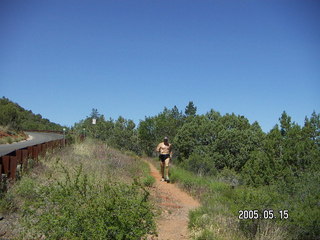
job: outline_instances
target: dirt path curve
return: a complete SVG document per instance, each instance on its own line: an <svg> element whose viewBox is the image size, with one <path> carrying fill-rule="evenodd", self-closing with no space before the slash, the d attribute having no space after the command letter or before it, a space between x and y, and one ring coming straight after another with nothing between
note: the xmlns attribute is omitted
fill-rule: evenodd
<svg viewBox="0 0 320 240"><path fill-rule="evenodd" d="M159 172L152 163L146 160L150 167L150 174L154 177L156 181L151 191L151 194L155 201L161 211L161 214L157 220L157 224L158 236L156 237L154 236L147 239L152 240L184 240L189 239L188 228L188 215L189 211L196 208L200 206L199 202L194 199L189 195L185 192L180 189L174 184L163 182L161 182L161 176Z"/></svg>

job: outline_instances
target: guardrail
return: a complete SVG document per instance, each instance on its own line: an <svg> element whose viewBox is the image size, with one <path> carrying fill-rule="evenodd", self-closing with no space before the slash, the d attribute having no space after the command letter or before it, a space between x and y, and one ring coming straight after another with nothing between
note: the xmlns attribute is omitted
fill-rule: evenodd
<svg viewBox="0 0 320 240"><path fill-rule="evenodd" d="M17 169L26 170L28 169L28 165L30 158L37 162L40 155L44 157L48 150L52 150L57 147L61 148L66 145L66 139L58 139L60 140L55 140L39 144L34 145L19 149L0 157L0 181L2 181L4 177L9 178L7 179L15 180L17 176Z"/></svg>
<svg viewBox="0 0 320 240"><path fill-rule="evenodd" d="M50 133L54 133L63 134L63 131L51 130L22 130L25 132L41 132Z"/></svg>

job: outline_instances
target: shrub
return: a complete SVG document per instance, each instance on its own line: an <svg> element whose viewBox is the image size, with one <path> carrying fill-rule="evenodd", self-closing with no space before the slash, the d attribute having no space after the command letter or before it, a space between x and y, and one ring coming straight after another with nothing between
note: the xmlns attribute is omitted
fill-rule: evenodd
<svg viewBox="0 0 320 240"><path fill-rule="evenodd" d="M13 139L11 137L7 137L7 143L11 144L12 142L13 144Z"/></svg>
<svg viewBox="0 0 320 240"><path fill-rule="evenodd" d="M148 197L149 193L142 188L137 182L131 185L120 184L116 183L93 183L80 169L74 178L66 170L66 175L65 180L51 183L33 190L33 192L39 196L31 202L25 203L23 210L23 222L26 231L22 234L24 238L33 239L43 236L47 239L139 239L148 233L155 230L152 211L148 201Z"/></svg>
<svg viewBox="0 0 320 240"><path fill-rule="evenodd" d="M184 168L193 172L201 176L204 175L212 175L212 176L216 175L217 171L217 170L215 167L213 159L209 156L207 155L202 155L198 153L192 153L188 159L181 164Z"/></svg>
<svg viewBox="0 0 320 240"><path fill-rule="evenodd" d="M239 185L242 181L241 182L241 177L237 174L235 170L227 168L224 168L223 170L219 172L218 177L220 181L227 183L234 187Z"/></svg>
<svg viewBox="0 0 320 240"><path fill-rule="evenodd" d="M143 181L144 186L150 187L154 185L153 184L155 183L155 181L154 177L150 176L146 176L142 181Z"/></svg>
<svg viewBox="0 0 320 240"><path fill-rule="evenodd" d="M295 238L296 239L319 239L320 233L320 207L319 209L320 201L320 189L319 185L320 179L320 173L317 171L313 171L310 169L309 171L302 174L297 178L290 184L286 184L279 187L279 192L286 196L286 201L283 205L282 209L288 209L289 213L289 218L287 223L290 231Z"/></svg>

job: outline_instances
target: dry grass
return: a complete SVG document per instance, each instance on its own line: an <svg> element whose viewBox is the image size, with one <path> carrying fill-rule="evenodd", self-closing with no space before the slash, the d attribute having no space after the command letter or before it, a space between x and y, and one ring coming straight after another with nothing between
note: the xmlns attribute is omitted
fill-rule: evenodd
<svg viewBox="0 0 320 240"><path fill-rule="evenodd" d="M28 137L22 132L17 132L12 130L11 131L9 126L0 126L0 144L10 144L14 142L18 142L26 139Z"/></svg>
<svg viewBox="0 0 320 240"><path fill-rule="evenodd" d="M128 183L133 181L133 178L139 178L143 176L143 172L140 165L143 164L138 158L131 157L116 150L103 143L88 139L84 142L75 144L60 151L55 154L48 157L42 161L42 166L45 170L41 176L37 174L38 177L45 178L44 181L54 178L55 179L62 179L65 175L65 170L75 173L78 168L82 166L84 174L86 174L95 181L107 181L105 180L125 182Z"/></svg>
<svg viewBox="0 0 320 240"><path fill-rule="evenodd" d="M0 131L5 132L7 132L9 130L9 126L4 126L0 125Z"/></svg>
<svg viewBox="0 0 320 240"><path fill-rule="evenodd" d="M80 166L82 169L82 173L87 175L90 181L100 185L106 182L125 183L130 184L137 178L141 183L145 177L145 169L144 163L138 157L129 156L109 147L108 145L100 142L88 139L84 142L75 144L62 149L56 149L53 154L49 153L44 157L39 159L39 164L23 176L22 180L18 182L9 190L4 199L0 199L0 216L2 213L7 221L5 231L7 232L5 236L16 237L18 233L24 230L18 223L17 219L21 218L19 210L28 198L28 188L32 188L39 185L48 186L55 182L63 182L66 178L66 173L69 174L71 179L76 179ZM0 235L4 231L0 225ZM33 198L36 196L29 196Z"/></svg>
<svg viewBox="0 0 320 240"><path fill-rule="evenodd" d="M0 144L10 144L15 142L19 142L25 140L26 138L22 136L12 137L7 136L7 137L0 138Z"/></svg>
<svg viewBox="0 0 320 240"><path fill-rule="evenodd" d="M191 232L193 239L204 239L208 240L213 239L226 240L235 239L244 240L248 239L244 235L238 228L238 221L234 216L230 216L222 213L217 212L225 212L220 209L226 207L218 204L216 204L215 209L211 209L213 211L217 214L213 214L210 212L201 214L197 216L193 223L193 227L191 228ZM208 212L210 209L206 209Z"/></svg>
<svg viewBox="0 0 320 240"><path fill-rule="evenodd" d="M273 222L269 220L264 220L266 221L261 221L259 226L257 234L255 238L255 240L277 240L290 239L290 238L287 233L287 232L284 231L284 229L277 225Z"/></svg>

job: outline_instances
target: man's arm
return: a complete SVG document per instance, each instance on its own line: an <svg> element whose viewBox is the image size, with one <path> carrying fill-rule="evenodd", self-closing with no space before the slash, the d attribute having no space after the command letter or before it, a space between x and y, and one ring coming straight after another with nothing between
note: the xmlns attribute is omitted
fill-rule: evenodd
<svg viewBox="0 0 320 240"><path fill-rule="evenodd" d="M156 148L156 152L160 152L161 144L162 143L158 144L158 146Z"/></svg>
<svg viewBox="0 0 320 240"><path fill-rule="evenodd" d="M172 151L172 144L170 144L169 150L170 158L172 159L173 152Z"/></svg>

